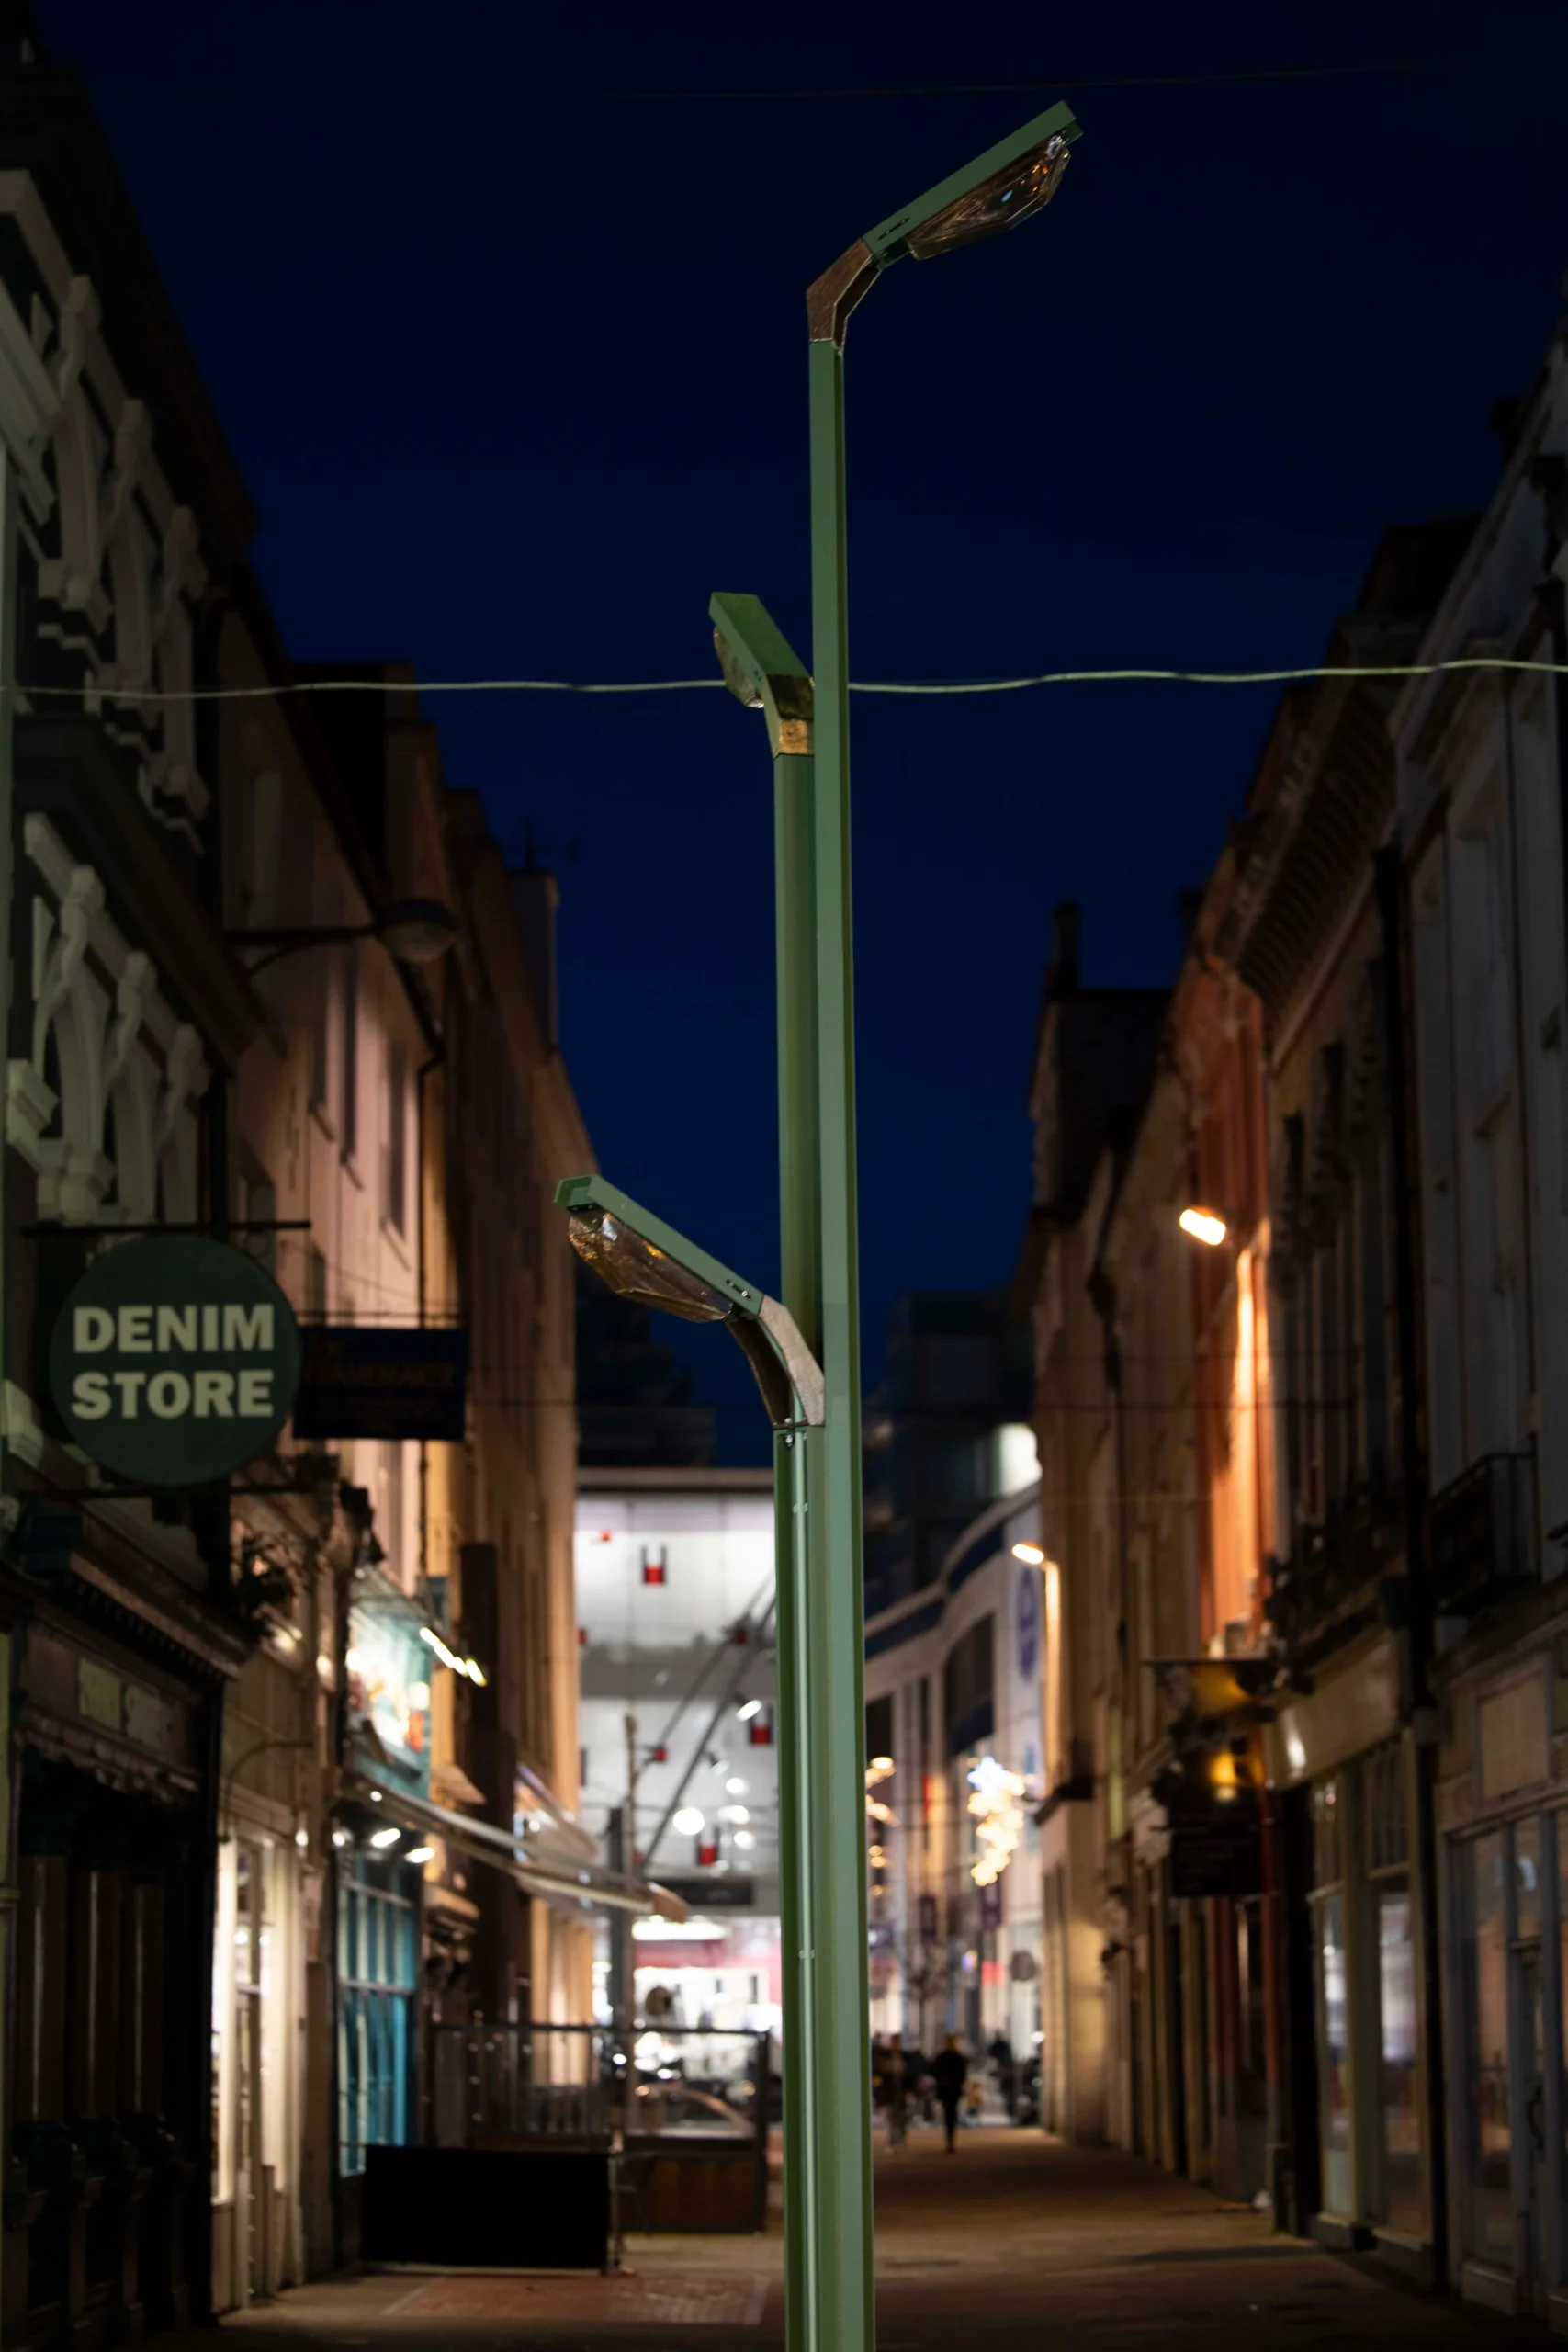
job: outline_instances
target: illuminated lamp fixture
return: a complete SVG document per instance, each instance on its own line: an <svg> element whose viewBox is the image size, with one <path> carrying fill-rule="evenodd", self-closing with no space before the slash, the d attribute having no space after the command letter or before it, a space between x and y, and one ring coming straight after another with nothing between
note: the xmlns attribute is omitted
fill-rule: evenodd
<svg viewBox="0 0 1568 2352"><path fill-rule="evenodd" d="M1032 1542L1021 1541L1012 1545L1011 1550L1014 1558L1027 1565L1043 1566L1047 1555L1042 1546Z"/></svg>
<svg viewBox="0 0 1568 2352"><path fill-rule="evenodd" d="M823 1372L786 1308L595 1174L566 1179L557 1188L555 1204L568 1213L570 1240L579 1258L615 1293L642 1307L662 1310L686 1321L724 1324L749 1362L774 1427L824 1426L826 1395Z"/></svg>
<svg viewBox="0 0 1568 2352"><path fill-rule="evenodd" d="M871 1758L869 1770L881 1777L891 1775L895 1770L895 1762L891 1757L884 1755Z"/></svg>
<svg viewBox="0 0 1568 2352"><path fill-rule="evenodd" d="M388 1850L399 1842L402 1834L400 1828L389 1826L372 1833L369 1842L373 1849L383 1851Z"/></svg>
<svg viewBox="0 0 1568 2352"><path fill-rule="evenodd" d="M745 1827L736 1831L733 1842L738 1849L749 1851L755 1848L756 1840L754 1833Z"/></svg>
<svg viewBox="0 0 1568 2352"><path fill-rule="evenodd" d="M679 1835L698 1838L705 1826L705 1816L698 1807L683 1807L674 1815L671 1826Z"/></svg>
<svg viewBox="0 0 1568 2352"><path fill-rule="evenodd" d="M1193 1205L1183 1209L1179 1219L1180 1229L1195 1239L1209 1247L1217 1247L1226 1239L1228 1228L1226 1220L1212 1209L1200 1205Z"/></svg>
<svg viewBox="0 0 1568 2352"><path fill-rule="evenodd" d="M402 1859L407 1863L412 1865L423 1865L434 1860L435 1849L428 1844L416 1847L408 1851Z"/></svg>
<svg viewBox="0 0 1568 2352"><path fill-rule="evenodd" d="M762 1702L755 1699L750 1699L742 1702L736 1711L738 1719L742 1722L750 1722L756 1718L761 1711Z"/></svg>

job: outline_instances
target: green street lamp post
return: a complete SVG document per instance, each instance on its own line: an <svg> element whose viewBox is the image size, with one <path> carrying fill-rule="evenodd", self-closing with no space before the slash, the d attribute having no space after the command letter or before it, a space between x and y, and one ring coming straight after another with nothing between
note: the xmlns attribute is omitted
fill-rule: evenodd
<svg viewBox="0 0 1568 2352"><path fill-rule="evenodd" d="M807 291L814 681L754 596L716 595L710 606L720 665L733 693L765 713L774 761L783 1302L824 1374L821 1425L780 1430L776 1444L781 1841L784 2007L786 2329L790 2352L868 2352L874 2341L864 1817L863 1618L849 766L843 348L848 319L881 271L901 257L930 258L1008 230L1042 209L1058 187L1079 128L1069 107L1055 106L860 238Z"/></svg>
<svg viewBox="0 0 1568 2352"><path fill-rule="evenodd" d="M579 1254L621 1294L694 1320L724 1322L750 1360L774 1427L784 2019L786 2333L789 2352L870 2352L874 2341L866 1922L862 1508L849 804L842 351L847 319L880 272L900 257L929 258L1009 229L1040 210L1056 190L1078 127L1067 107L1056 106L862 238L808 290L814 681L754 596L715 595L710 607L720 665L733 693L765 714L774 762L783 1303L773 1301L595 1176L567 1180L558 1190Z"/></svg>

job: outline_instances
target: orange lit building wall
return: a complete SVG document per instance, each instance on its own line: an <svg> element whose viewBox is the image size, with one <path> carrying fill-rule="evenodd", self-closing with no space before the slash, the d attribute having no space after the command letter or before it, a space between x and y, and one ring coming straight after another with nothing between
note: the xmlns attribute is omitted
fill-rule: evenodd
<svg viewBox="0 0 1568 2352"><path fill-rule="evenodd" d="M1228 1238L1213 1250L1195 1242L1191 1254L1199 1522L1201 1632L1205 1645L1223 1638L1227 1625L1239 1624L1255 1635L1262 1624L1263 1565L1269 1540L1273 1487L1271 1383L1266 1274L1268 1240L1261 1007L1241 982L1199 968L1179 990L1178 1052L1189 1095L1192 1200L1224 1217Z"/></svg>

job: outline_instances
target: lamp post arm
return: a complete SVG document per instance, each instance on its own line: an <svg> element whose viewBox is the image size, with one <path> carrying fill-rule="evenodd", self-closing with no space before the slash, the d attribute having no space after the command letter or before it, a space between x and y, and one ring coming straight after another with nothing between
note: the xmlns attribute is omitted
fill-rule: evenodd
<svg viewBox="0 0 1568 2352"><path fill-rule="evenodd" d="M375 923L291 929L236 930L226 933L227 943L235 947L261 947L266 951L245 967L247 977L254 977L290 955L321 945L344 944L375 935Z"/></svg>
<svg viewBox="0 0 1568 2352"><path fill-rule="evenodd" d="M788 1310L769 1297L757 1316L735 1315L726 1326L751 1366L774 1430L802 1426L821 1427L825 1415L825 1390L822 1372Z"/></svg>

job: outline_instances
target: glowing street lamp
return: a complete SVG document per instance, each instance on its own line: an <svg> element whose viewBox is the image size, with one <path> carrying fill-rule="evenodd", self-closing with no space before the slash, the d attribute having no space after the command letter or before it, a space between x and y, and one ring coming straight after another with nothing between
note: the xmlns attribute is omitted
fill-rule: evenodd
<svg viewBox="0 0 1568 2352"><path fill-rule="evenodd" d="M1191 1205L1181 1211L1179 1220L1180 1229L1207 1247L1218 1247L1226 1239L1228 1231L1227 1221L1213 1210L1201 1205Z"/></svg>
<svg viewBox="0 0 1568 2352"><path fill-rule="evenodd" d="M569 1236L579 1257L617 1294L642 1306L672 1314L684 1320L725 1325L750 1363L774 1428L820 1425L823 1416L823 1379L820 1368L787 1310L596 1174L566 1179L557 1187L556 1204L569 1212Z"/></svg>
<svg viewBox="0 0 1568 2352"><path fill-rule="evenodd" d="M1043 1547L1033 1542L1021 1541L1011 1546L1012 1556L1026 1565L1042 1566L1045 1564L1046 1555Z"/></svg>

